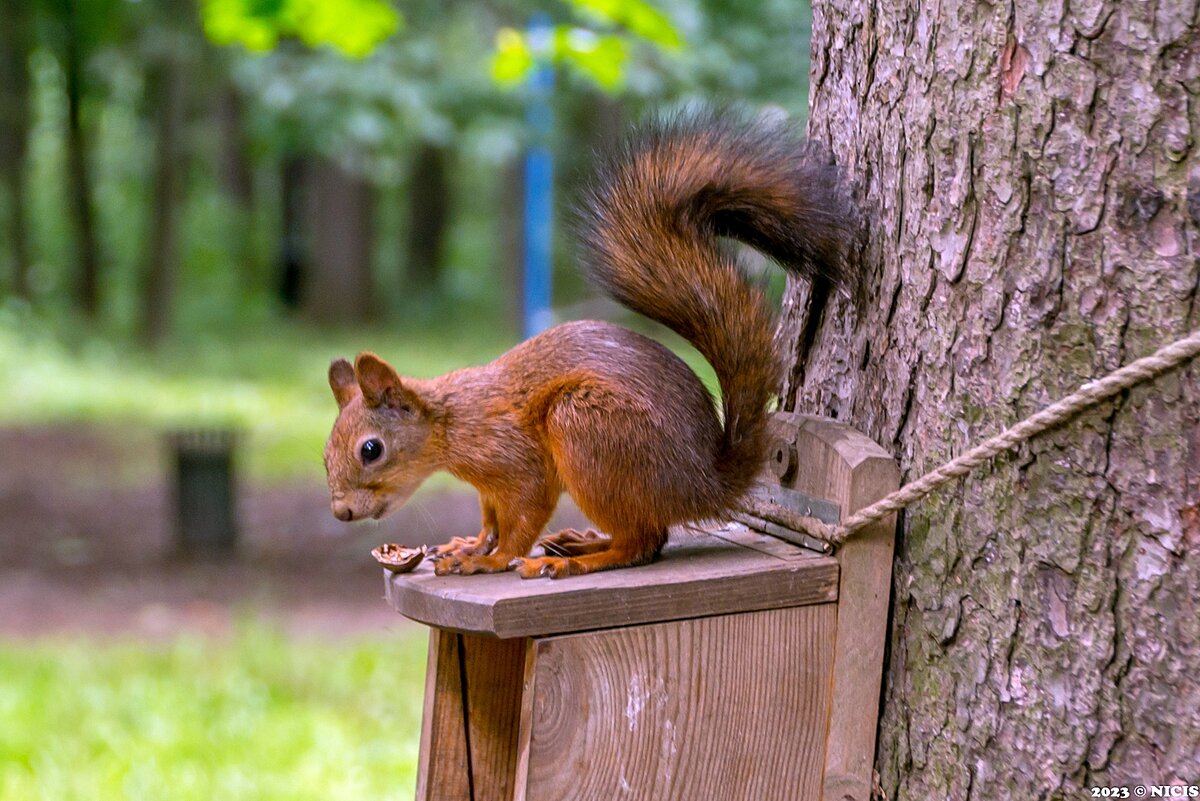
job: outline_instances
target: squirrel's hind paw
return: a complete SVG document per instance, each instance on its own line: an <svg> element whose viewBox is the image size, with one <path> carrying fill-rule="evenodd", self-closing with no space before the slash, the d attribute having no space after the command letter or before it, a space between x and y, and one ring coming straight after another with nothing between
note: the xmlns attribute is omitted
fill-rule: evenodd
<svg viewBox="0 0 1200 801"><path fill-rule="evenodd" d="M522 578L527 579L543 577L558 578L568 575L570 571L570 560L562 557L539 557L535 558L522 558L513 560L517 572Z"/></svg>

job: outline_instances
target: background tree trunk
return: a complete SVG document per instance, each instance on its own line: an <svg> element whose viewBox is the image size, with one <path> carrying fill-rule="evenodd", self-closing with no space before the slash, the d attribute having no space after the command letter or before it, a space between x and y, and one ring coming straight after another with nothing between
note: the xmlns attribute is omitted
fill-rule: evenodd
<svg viewBox="0 0 1200 801"><path fill-rule="evenodd" d="M804 365L797 364L785 393L787 406L848 420L894 451L909 480L1101 374L1199 326L1197 251L1200 247L1200 34L1195 3L1180 1L993 4L838 0L814 8L810 135L828 145L854 181L869 213L866 304L857 315L835 298ZM1085 798L1091 786L1200 782L1200 366L1193 364L1097 409L909 510L898 544L892 628L878 759L889 799ZM805 321L806 288L789 287L781 336L794 352Z"/></svg>
<svg viewBox="0 0 1200 801"><path fill-rule="evenodd" d="M363 178L328 160L320 160L312 163L308 187L308 231L311 244L311 271L306 277L303 294L305 311L310 318L324 322L358 324L368 319L376 312L371 269L374 241L374 188Z"/></svg>
<svg viewBox="0 0 1200 801"><path fill-rule="evenodd" d="M85 50L76 0L58 0L56 7L61 19L62 33L61 55L67 105L66 154L69 210L74 224L74 253L77 263L76 306L86 317L95 318L99 311L99 286L100 258L94 211L92 207L92 177L89 144L83 121Z"/></svg>
<svg viewBox="0 0 1200 801"><path fill-rule="evenodd" d="M231 250L237 262L243 288L252 292L264 290L270 281L256 251L254 233L255 205L254 169L246 127L245 100L229 74L230 67L226 58L212 48L206 48L204 53L205 67L227 74L211 94L212 111L218 122L218 150L217 158L219 182L225 199L229 202L231 215L228 230L232 243Z"/></svg>
<svg viewBox="0 0 1200 801"><path fill-rule="evenodd" d="M162 61L153 68L147 82L147 96L154 119L155 145L153 190L145 261L143 295L143 338L149 341L159 341L168 333L178 271L180 195L183 168L181 143L187 82L184 73L184 66L175 55L165 55Z"/></svg>
<svg viewBox="0 0 1200 801"><path fill-rule="evenodd" d="M297 153L291 153L284 157L280 167L280 206L281 218L276 287L279 300L288 311L295 311L300 308L303 288L310 270L310 248L305 223L307 190L311 168L307 158Z"/></svg>
<svg viewBox="0 0 1200 801"><path fill-rule="evenodd" d="M237 206L240 211L247 212L254 204L253 170L245 128L245 103L237 87L230 78L225 78L215 94L213 112L218 119L219 140L218 173L222 190ZM215 68L228 71L229 66L221 62L219 55L210 53L208 58Z"/></svg>
<svg viewBox="0 0 1200 801"><path fill-rule="evenodd" d="M26 3L16 0L0 0L0 18L5 21L0 27L0 166L8 198L8 235L11 263L11 292L20 297L29 297L28 275L29 265L25 175L30 127L30 95L29 58L31 49L30 22Z"/></svg>
<svg viewBox="0 0 1200 801"><path fill-rule="evenodd" d="M440 280L450 208L450 188L448 180L448 151L444 146L422 141L416 146L409 183L409 210L408 243L405 268L405 291L426 294L437 291Z"/></svg>

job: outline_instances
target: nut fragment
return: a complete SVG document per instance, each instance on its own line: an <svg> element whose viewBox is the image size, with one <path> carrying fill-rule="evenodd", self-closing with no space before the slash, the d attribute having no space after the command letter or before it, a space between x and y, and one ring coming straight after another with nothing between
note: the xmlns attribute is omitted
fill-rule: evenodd
<svg viewBox="0 0 1200 801"><path fill-rule="evenodd" d="M387 570L397 573L404 573L411 572L422 561L426 554L426 548L408 548L392 543L386 543L372 550L372 556Z"/></svg>

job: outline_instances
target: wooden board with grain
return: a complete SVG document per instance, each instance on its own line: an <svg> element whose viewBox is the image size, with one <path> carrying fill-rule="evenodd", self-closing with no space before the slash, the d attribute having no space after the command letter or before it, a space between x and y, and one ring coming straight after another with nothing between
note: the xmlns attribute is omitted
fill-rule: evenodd
<svg viewBox="0 0 1200 801"><path fill-rule="evenodd" d="M467 751L461 690L457 635L434 628L430 634L416 795L416 801L471 801L470 781L467 770Z"/></svg>
<svg viewBox="0 0 1200 801"><path fill-rule="evenodd" d="M840 568L830 721L822 796L827 801L870 801L882 665L886 636L896 518L892 516L854 535L836 553ZM795 476L787 485L803 493L840 503L843 518L898 488L900 474L893 458L871 439L844 424L825 418L787 413L773 414L772 427L776 438L793 442L797 454Z"/></svg>
<svg viewBox="0 0 1200 801"><path fill-rule="evenodd" d="M459 634L464 660L469 718L469 743L473 776L473 801L511 801L518 748L519 723L528 639L501 640L470 634Z"/></svg>
<svg viewBox="0 0 1200 801"><path fill-rule="evenodd" d="M427 625L457 631L484 633L504 638L546 635L826 602L837 598L838 568L837 560L759 536L734 523L714 532L674 531L661 559L649 565L556 580L545 579L523 580L514 574L437 577L426 563L410 574L385 573L385 590L389 603L402 614Z"/></svg>
<svg viewBox="0 0 1200 801"><path fill-rule="evenodd" d="M626 799L630 801L693 801L704 798L725 801L812 801L819 797L836 615L834 604L819 604L548 638L533 642L522 721L522 753L516 779L516 801L555 799Z"/></svg>
<svg viewBox="0 0 1200 801"><path fill-rule="evenodd" d="M426 690L416 797L417 801L511 801L517 756L517 741L528 640L504 640L432 629L426 679Z"/></svg>

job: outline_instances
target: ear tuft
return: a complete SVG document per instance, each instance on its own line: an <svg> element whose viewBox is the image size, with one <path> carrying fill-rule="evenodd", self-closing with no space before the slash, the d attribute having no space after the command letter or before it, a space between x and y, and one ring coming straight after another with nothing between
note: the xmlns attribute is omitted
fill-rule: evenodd
<svg viewBox="0 0 1200 801"><path fill-rule="evenodd" d="M338 358L331 362L328 373L329 384L338 406L339 410L343 409L353 398L359 390L354 369L346 359Z"/></svg>

